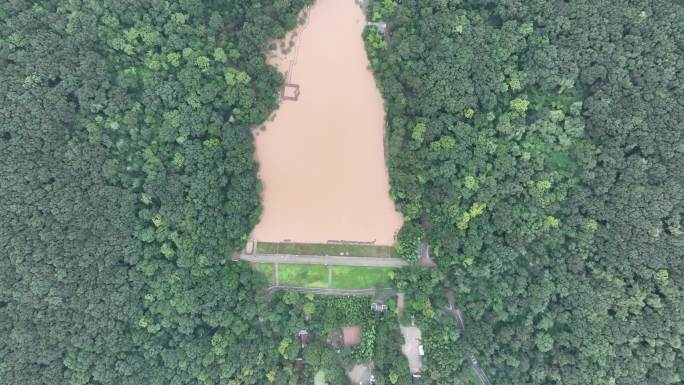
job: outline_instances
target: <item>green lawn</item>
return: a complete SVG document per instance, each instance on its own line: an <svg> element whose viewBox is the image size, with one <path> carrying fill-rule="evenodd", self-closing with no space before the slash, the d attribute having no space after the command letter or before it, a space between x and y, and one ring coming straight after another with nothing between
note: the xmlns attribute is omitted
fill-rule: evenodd
<svg viewBox="0 0 684 385"><path fill-rule="evenodd" d="M279 269L280 285L289 286L296 286L307 287L324 288L328 287L328 268L324 265L308 265L286 264L280 264Z"/></svg>
<svg viewBox="0 0 684 385"><path fill-rule="evenodd" d="M333 288L344 289L362 289L378 287L387 287L390 280L388 274L392 269L388 268L358 267L337 266L333 266L332 283Z"/></svg>
<svg viewBox="0 0 684 385"><path fill-rule="evenodd" d="M339 266L332 266L332 288L341 289L365 289L379 287L388 287L390 282L388 274L393 269L389 268L361 267ZM279 284L283 286L290 286L320 288L328 288L328 267L325 265L291 264L279 264ZM257 263L253 265L253 269L264 274L268 280L270 285L275 285L275 265L267 263Z"/></svg>
<svg viewBox="0 0 684 385"><path fill-rule="evenodd" d="M266 277L270 285L275 285L275 266L272 264L253 264L253 269L256 271L263 273Z"/></svg>
<svg viewBox="0 0 684 385"><path fill-rule="evenodd" d="M338 256L342 255L357 256L380 257L398 257L393 246L356 245L338 244L291 243L282 243L258 242L257 247L257 253L270 254L316 255L327 256Z"/></svg>

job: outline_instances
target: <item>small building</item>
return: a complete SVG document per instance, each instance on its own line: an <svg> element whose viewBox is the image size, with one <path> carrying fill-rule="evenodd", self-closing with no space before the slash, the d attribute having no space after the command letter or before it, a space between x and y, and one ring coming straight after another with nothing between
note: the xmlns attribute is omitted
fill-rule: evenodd
<svg viewBox="0 0 684 385"><path fill-rule="evenodd" d="M281 96L281 100L288 100L297 101L300 94L300 88L299 84L285 83L282 90Z"/></svg>
<svg viewBox="0 0 684 385"><path fill-rule="evenodd" d="M369 22L371 21L367 22L367 26L372 27L374 27L380 31L381 33L386 34L387 30L387 23L382 21L374 22Z"/></svg>
<svg viewBox="0 0 684 385"><path fill-rule="evenodd" d="M297 358L294 362L293 364L293 368L298 371L302 371L304 368L304 362L303 358Z"/></svg>
<svg viewBox="0 0 684 385"><path fill-rule="evenodd" d="M308 332L308 331L301 329L297 334L297 338L303 348L305 346L309 343L311 336Z"/></svg>
<svg viewBox="0 0 684 385"><path fill-rule="evenodd" d="M382 303L377 303L375 302L371 304L371 310L375 312L385 312L388 310L388 306L387 305Z"/></svg>

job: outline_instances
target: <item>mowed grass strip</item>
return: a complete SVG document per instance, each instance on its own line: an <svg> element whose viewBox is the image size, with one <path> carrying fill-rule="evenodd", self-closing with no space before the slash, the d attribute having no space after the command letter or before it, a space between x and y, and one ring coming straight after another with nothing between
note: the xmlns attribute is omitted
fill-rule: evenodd
<svg viewBox="0 0 684 385"><path fill-rule="evenodd" d="M324 288L328 287L328 268L324 265L309 265L287 264L279 264L279 276L280 280L279 284L283 286L309 287L318 288Z"/></svg>
<svg viewBox="0 0 684 385"><path fill-rule="evenodd" d="M332 288L339 289L364 289L380 287L383 288L389 286L390 280L389 273L393 270L390 268L361 267L338 266L332 266Z"/></svg>
<svg viewBox="0 0 684 385"><path fill-rule="evenodd" d="M266 277L270 285L275 285L275 266L272 264L265 263L261 264L253 264L252 267L255 271L263 273Z"/></svg>
<svg viewBox="0 0 684 385"><path fill-rule="evenodd" d="M343 256L382 257L390 257L397 258L398 256L394 247L390 246L360 245L340 244L293 243L287 242L282 243L268 242L257 242L257 253L268 254L314 255L327 256Z"/></svg>

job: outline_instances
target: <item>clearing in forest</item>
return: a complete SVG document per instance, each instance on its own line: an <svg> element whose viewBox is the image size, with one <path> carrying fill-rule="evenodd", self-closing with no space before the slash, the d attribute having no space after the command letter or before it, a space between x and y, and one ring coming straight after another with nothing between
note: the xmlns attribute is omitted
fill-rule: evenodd
<svg viewBox="0 0 684 385"><path fill-rule="evenodd" d="M379 287L387 287L390 280L389 275L391 269L383 268L356 267L342 266L334 266L332 269L332 284L333 288L342 289L361 289Z"/></svg>
<svg viewBox="0 0 684 385"><path fill-rule="evenodd" d="M321 265L279 265L279 271L280 285L286 286L305 287L323 288L328 287L328 270L327 266Z"/></svg>
<svg viewBox="0 0 684 385"><path fill-rule="evenodd" d="M262 273L266 276L270 286L295 287L339 289L345 290L352 289L362 289L385 288L389 287L390 276L392 269L386 268L359 267L349 266L307 265L284 264L254 263L253 269Z"/></svg>
<svg viewBox="0 0 684 385"><path fill-rule="evenodd" d="M376 245L392 245L396 233L402 224L402 216L397 212L389 195L388 175L384 157L384 112L383 101L370 71L362 36L366 22L362 11L354 0L318 0L307 11L306 22L289 36L295 44L288 52L274 54L269 59L285 76L286 82L281 105L271 121L255 131L256 157L260 166L259 177L263 185L262 197L263 209L261 220L252 234L253 239L270 242L325 243L331 240L366 242Z"/></svg>

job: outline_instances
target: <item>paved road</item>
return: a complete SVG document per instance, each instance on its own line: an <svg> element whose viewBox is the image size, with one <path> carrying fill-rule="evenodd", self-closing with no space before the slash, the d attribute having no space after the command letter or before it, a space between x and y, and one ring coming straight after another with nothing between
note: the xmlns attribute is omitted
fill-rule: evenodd
<svg viewBox="0 0 684 385"><path fill-rule="evenodd" d="M429 254L429 245L424 240L419 246L419 253L420 255L419 260L421 265L427 267L436 267L437 265L431 258Z"/></svg>
<svg viewBox="0 0 684 385"><path fill-rule="evenodd" d="M449 305L448 307L443 307L442 310L444 313L449 315L458 323L458 327L463 331L465 330L465 327L461 311L453 306L455 302L453 292L449 291L446 295ZM470 364L475 373L478 377L482 385L491 385L491 382L483 370L479 365L474 355L469 356L465 358Z"/></svg>
<svg viewBox="0 0 684 385"><path fill-rule="evenodd" d="M408 265L407 261L397 258L363 257L351 256L309 256L278 254L246 254L244 253L239 256L241 260L257 263L303 264L331 265L350 266L375 267L403 267Z"/></svg>
<svg viewBox="0 0 684 385"><path fill-rule="evenodd" d="M419 328L412 326L400 326L400 330L404 338L405 343L401 346L402 353L406 356L409 363L409 369L412 374L420 373L422 367L421 356L419 351L419 347L421 344L422 334Z"/></svg>
<svg viewBox="0 0 684 385"><path fill-rule="evenodd" d="M362 365L358 364L353 367L351 371L347 373L349 378L353 384L357 384L364 385L371 384L371 380L372 370L366 365Z"/></svg>
<svg viewBox="0 0 684 385"><path fill-rule="evenodd" d="M386 292L392 294L396 294L397 290L395 289L342 289L320 288L303 287L281 286L272 286L267 289L267 293L270 297L276 290L290 290L304 293L309 292L321 295L350 296L373 296L377 294L387 294Z"/></svg>
<svg viewBox="0 0 684 385"><path fill-rule="evenodd" d="M491 383L489 379L479 365L477 361L474 356L470 355L469 360L473 369L483 385L491 385Z"/></svg>
<svg viewBox="0 0 684 385"><path fill-rule="evenodd" d="M442 310L447 314L451 316L458 324L461 330L464 331L465 329L464 322L460 311L461 310L450 307L443 307Z"/></svg>

